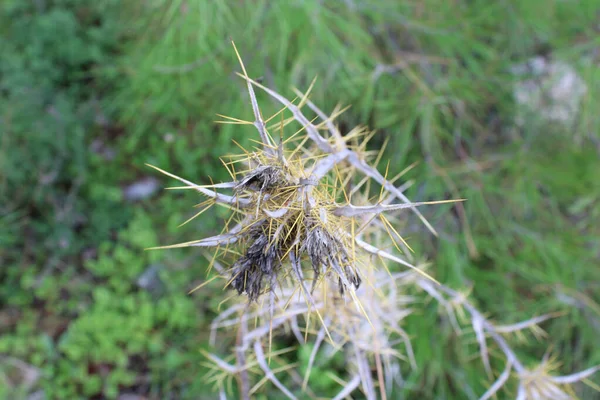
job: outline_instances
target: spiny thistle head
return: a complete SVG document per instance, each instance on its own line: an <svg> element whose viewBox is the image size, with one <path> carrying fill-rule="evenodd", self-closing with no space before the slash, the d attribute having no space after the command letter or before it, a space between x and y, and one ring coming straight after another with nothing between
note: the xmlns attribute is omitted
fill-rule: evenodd
<svg viewBox="0 0 600 400"><path fill-rule="evenodd" d="M232 176L236 183L233 189L236 197L244 200L245 207L238 207L238 222L241 229L237 236L240 247L244 249L244 254L234 262L231 268L231 285L240 293L246 293L250 300L256 300L264 291L265 283L270 284L274 279L292 275L294 279L302 280L301 262L305 259L309 262L314 275L313 282L317 282L321 274L332 270L338 274L339 287L342 292L349 286L359 287L361 279L352 259L350 238L343 233L349 231L345 220L334 213L336 206L336 188L327 187L308 172L310 161L300 155L299 147L290 152L284 149L282 141L275 157L262 149L246 155L242 160L246 168Z"/></svg>
<svg viewBox="0 0 600 400"><path fill-rule="evenodd" d="M249 78L240 58L255 121L223 116L221 123L255 126L259 135L252 149L241 147L241 153L220 159L232 179L228 182L206 185L198 185L158 168L152 167L186 185L171 189L193 189L208 197L202 210L185 223L217 204L231 208L232 214L221 235L160 248L187 247L215 247L211 266L218 266L219 272L238 293L248 296L249 304L232 306L215 321L214 327L235 325L231 319L236 311L240 314L236 324L240 333L236 354L237 368L211 355L221 373L216 373L215 380L221 382L224 377L234 375L246 376L251 364L258 364L265 373L270 371L261 348L268 340L269 354L273 330L288 327L303 344L310 336L320 344L326 336L328 343L349 356L354 387L360 386L372 399L376 385L368 373L370 363L376 358L378 371L386 374L386 386L399 376L396 361L402 357L392 346L399 340L404 343L413 366L414 362L407 335L398 324L409 312L397 292L399 280L393 278L386 263L393 262L415 270L409 276L428 275L397 254L410 252L410 248L390 221L390 213L407 208L417 215L431 232L436 232L415 207L451 201L411 203L394 183L402 174L390 179L369 164L375 156L367 150L367 143L374 133L363 127L356 127L343 136L333 120L345 110L338 108L328 117L308 99L314 80L306 93L296 91L299 98L291 101ZM254 87L259 87L284 107L264 120L254 93ZM255 318L257 328L247 331L245 320ZM399 250L395 254L385 250L391 243ZM376 166L383 155L380 151L373 162ZM308 111L317 115L310 121L305 115ZM246 384L242 383L242 392L250 392ZM268 308L262 299L268 293ZM384 269L374 267L379 260ZM354 300L347 305L347 294ZM278 140L270 132L278 132ZM288 390L276 383L284 393Z"/></svg>
<svg viewBox="0 0 600 400"><path fill-rule="evenodd" d="M195 189L208 196L207 207L218 203L231 207L234 226L213 237L166 247L205 246L217 248L216 252L229 266L229 285L253 301L287 280L295 282L307 299L311 300L306 282L312 279L311 292L324 279L333 280L340 293L349 293L354 298L353 291L360 286L366 272L358 260L357 252L366 252L414 268L410 263L363 241L361 237L375 221L381 222L393 241L407 244L383 214L401 209L410 208L422 218L416 206L454 201L411 203L392 182L366 162L371 158L366 145L373 132L359 126L343 137L332 121L341 111L315 125L304 116L301 109L307 106L323 118L322 113L307 99L312 85L297 105L249 78L240 59L256 121L246 121L230 116L219 122L256 126L260 138L253 149L242 148L242 153L221 159L231 177L231 182L200 186L154 167L162 172L187 184L179 189ZM264 120L254 94L253 86L261 88L284 106L281 111ZM366 199L354 194L369 191L372 180L380 187L379 195L360 203L353 202L357 198ZM284 134L294 122L301 124L291 135ZM281 121L269 127L267 123L281 114ZM279 131L279 139L276 143L271 133L274 129ZM217 189L231 190L231 194L216 193ZM291 112L292 116L284 120L284 111ZM312 274L312 278L304 277L307 268ZM393 198L398 198L403 202L390 204ZM328 138L321 135L323 129L329 133Z"/></svg>

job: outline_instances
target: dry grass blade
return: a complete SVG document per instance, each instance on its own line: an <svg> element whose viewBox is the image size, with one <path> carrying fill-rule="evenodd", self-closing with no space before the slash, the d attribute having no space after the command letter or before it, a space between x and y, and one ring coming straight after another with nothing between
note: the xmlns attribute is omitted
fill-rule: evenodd
<svg viewBox="0 0 600 400"><path fill-rule="evenodd" d="M598 365L587 369L583 371L569 375L552 377L551 379L554 383L561 384L571 384L586 379L600 370L600 365Z"/></svg>
<svg viewBox="0 0 600 400"><path fill-rule="evenodd" d="M155 166L149 164L145 164L148 166L166 175L182 182L186 184L190 187L207 196L215 199L217 202L225 204L234 205L245 206L249 204L248 200L231 196L220 194L214 191L210 190L205 187L196 185L193 183L161 169Z"/></svg>
<svg viewBox="0 0 600 400"><path fill-rule="evenodd" d="M509 378L512 366L509 360L504 370L498 378L490 388L481 396L479 400L488 400L498 392L505 384Z"/></svg>
<svg viewBox="0 0 600 400"><path fill-rule="evenodd" d="M355 375L333 399L334 400L341 400L347 397L359 386L361 382L361 378L359 375Z"/></svg>
<svg viewBox="0 0 600 400"><path fill-rule="evenodd" d="M383 204L377 205L357 206L351 205L341 206L334 209L332 213L338 216L351 217L369 214L378 214L386 212L428 205L443 204L464 201L464 199L458 199L456 200L449 200L435 201L411 203L384 205Z"/></svg>
<svg viewBox="0 0 600 400"><path fill-rule="evenodd" d="M266 377L290 399L295 400L297 399L277 378L273 372L269 367L266 361L266 359L261 345L257 340L254 344L254 351L257 357L257 360Z"/></svg>
<svg viewBox="0 0 600 400"><path fill-rule="evenodd" d="M256 97L254 91L247 74L245 67L237 49L233 41L232 40L232 44L237 57L243 72L243 76L247 81L247 86L255 119L254 125L257 129L261 138L262 142L265 144L264 148L266 153L271 155L275 153L272 149L273 144L271 141L264 122L262 118Z"/></svg>

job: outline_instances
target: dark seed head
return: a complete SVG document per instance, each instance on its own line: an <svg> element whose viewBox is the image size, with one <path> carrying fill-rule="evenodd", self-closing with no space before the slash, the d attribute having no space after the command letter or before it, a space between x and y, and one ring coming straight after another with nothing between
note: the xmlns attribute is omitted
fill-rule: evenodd
<svg viewBox="0 0 600 400"><path fill-rule="evenodd" d="M236 191L243 190L247 190L265 192L269 192L282 187L287 186L283 171L280 167L269 165L263 165L254 169L245 175L237 184L235 188Z"/></svg>
<svg viewBox="0 0 600 400"><path fill-rule="evenodd" d="M246 250L245 254L234 264L232 272L232 286L237 290L239 294L246 293L251 301L256 300L261 294L262 284L265 277L271 277L276 274L281 264L282 248L276 243L271 243L268 234L268 227L263 223L252 229L249 234L251 243Z"/></svg>

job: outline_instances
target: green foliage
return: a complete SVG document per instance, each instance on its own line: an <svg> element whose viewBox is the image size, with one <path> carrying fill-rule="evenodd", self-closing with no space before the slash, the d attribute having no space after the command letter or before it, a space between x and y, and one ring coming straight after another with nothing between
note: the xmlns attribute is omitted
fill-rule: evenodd
<svg viewBox="0 0 600 400"><path fill-rule="evenodd" d="M56 289L70 285L57 277L45 280L43 287L35 291L36 298L46 301L44 317L31 312L23 316L13 332L0 338L0 352L29 361L43 372L41 385L49 398L72 398L102 395L107 398L116 398L122 388L135 386L141 373L152 377L152 387L167 391L179 391L178 382L184 381L188 386L197 375L178 372L178 381L172 381L173 375L190 363L199 363L201 358L197 351L196 331L205 323L197 311L198 305L194 299L186 295L176 270L161 274L156 279L166 278L180 282L176 285L168 285L159 293L137 289L137 279L150 264L160 261L160 253L143 251L146 245L156 241L154 229L147 214L138 212L128 227L119 233L119 241L101 243L97 259L88 261L85 267L93 276L91 280L77 282L76 288L68 293L78 297L75 302L62 300L56 296ZM74 316L72 322L60 317L69 313ZM56 338L49 337L49 332L61 331ZM36 328L40 323L45 329L42 334Z"/></svg>
<svg viewBox="0 0 600 400"><path fill-rule="evenodd" d="M116 1L99 2L57 1L47 2L4 2L0 8L0 23L3 38L0 42L0 51L4 55L0 64L0 119L2 128L0 154L0 215L10 228L11 234L0 245L24 247L34 244L47 257L55 256L61 258L78 253L90 242L98 238L98 232L88 224L87 209L108 200L105 195L89 196L85 192L91 179L90 172L93 165L89 147L93 133L101 129L98 97L103 89L94 79L94 68L101 63L106 63L115 48L117 37L117 21L112 15ZM110 216L116 227L122 219L117 212ZM12 254L8 252L3 257L23 259L26 254Z"/></svg>

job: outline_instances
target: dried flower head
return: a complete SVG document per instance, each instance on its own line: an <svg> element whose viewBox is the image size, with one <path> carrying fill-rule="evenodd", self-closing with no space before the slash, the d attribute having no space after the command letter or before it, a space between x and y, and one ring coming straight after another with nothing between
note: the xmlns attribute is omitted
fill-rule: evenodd
<svg viewBox="0 0 600 400"><path fill-rule="evenodd" d="M312 301L307 285L306 266L312 273L312 291L324 279L333 280L341 293L349 293L355 300L354 291L361 285L365 272L357 261L357 252L367 252L415 268L410 263L360 239L360 233L375 221L383 221L393 241L404 241L385 217L383 213L409 208L422 217L415 207L427 204L439 204L457 200L412 203L384 176L366 162L369 156L365 145L373 133L359 127L343 137L332 124L332 118L325 118L319 125L313 125L300 111L306 104L318 114L323 115L308 99L308 91L296 105L274 92L249 78L240 59L256 121L245 121L231 117L224 117L222 123L251 124L257 128L260 136L257 147L229 157L223 161L231 176L231 182L200 186L154 167L158 170L187 184L182 189L195 189L209 197L207 206L219 203L232 208L236 225L217 236L167 247L203 246L216 248L220 256L237 255L229 267L230 278L228 284L254 301L290 276L308 300ZM253 86L259 87L285 106L282 110L265 121L258 107ZM372 202L355 204L345 190L351 186L355 194L368 180L375 180L380 186L380 195ZM269 128L266 124L285 110L292 112L292 117ZM294 121L302 126L284 140L284 129ZM274 128L280 130L280 138L277 144L269 131ZM215 189L231 189L232 195L217 193ZM327 139L319 133L324 127L330 130ZM402 203L388 204L395 197L401 198ZM360 227L356 221L368 218ZM368 178L358 181L359 173ZM313 143L306 146L307 139L311 139Z"/></svg>

